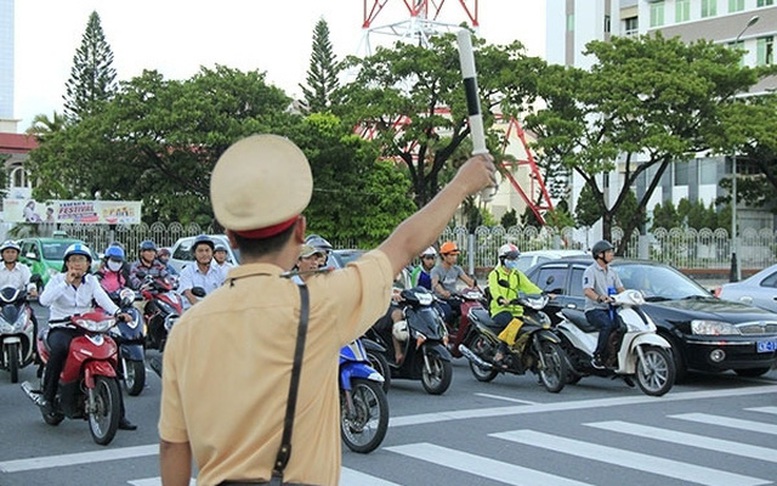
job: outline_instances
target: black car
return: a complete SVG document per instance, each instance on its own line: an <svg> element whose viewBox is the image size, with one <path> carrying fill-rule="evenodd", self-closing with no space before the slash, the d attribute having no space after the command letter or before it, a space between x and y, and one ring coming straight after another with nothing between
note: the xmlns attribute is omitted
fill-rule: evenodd
<svg viewBox="0 0 777 486"><path fill-rule="evenodd" d="M654 321L660 334L671 343L677 367L677 379L684 378L689 369L716 372L730 369L743 376L759 376L768 372L777 361L777 314L741 303L721 300L671 266L654 262L623 259L611 263L627 289L637 289L643 291L647 302L642 308ZM594 262L590 257L566 258L541 263L527 270L527 276L544 290L558 295L549 305L547 312L556 322L561 319L556 314L563 307L584 310L582 279L585 269Z"/></svg>

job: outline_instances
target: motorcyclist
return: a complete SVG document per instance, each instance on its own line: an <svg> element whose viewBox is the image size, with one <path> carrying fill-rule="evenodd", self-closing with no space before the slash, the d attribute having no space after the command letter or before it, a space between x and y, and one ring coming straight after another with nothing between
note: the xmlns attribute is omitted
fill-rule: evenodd
<svg viewBox="0 0 777 486"><path fill-rule="evenodd" d="M200 287L204 290L206 295L210 293L222 285L226 277L226 272L219 267L212 265L213 251L215 246L213 240L206 235L199 235L195 239L190 250L195 259L194 263L188 265L182 269L180 277L178 290L184 298L183 302L186 309L197 303L199 299L192 292L193 287Z"/></svg>
<svg viewBox="0 0 777 486"><path fill-rule="evenodd" d="M411 287L420 286L432 291L432 281L431 272L436 263L437 252L436 252L435 248L430 246L420 256L421 263L413 269L410 275L411 283Z"/></svg>
<svg viewBox="0 0 777 486"><path fill-rule="evenodd" d="M334 247L324 238L316 234L310 234L305 240L305 244L309 245L314 248L322 252L322 255L319 260L319 267L322 268L326 267L335 268L329 259L330 254Z"/></svg>
<svg viewBox="0 0 777 486"><path fill-rule="evenodd" d="M21 250L20 246L15 241L7 240L0 245L0 255L2 256L3 264L0 268L0 289L9 286L26 291L28 297L37 297L37 287L35 283L31 281L31 271L25 264L17 261ZM37 338L38 330L38 326L37 319L31 307L27 304L30 314L30 318L33 324L33 335ZM37 361L37 349L35 355Z"/></svg>
<svg viewBox="0 0 777 486"><path fill-rule="evenodd" d="M179 272L175 268L170 262L171 254L168 248L163 247L158 250L157 257L158 261L164 265L169 275L179 276Z"/></svg>
<svg viewBox="0 0 777 486"><path fill-rule="evenodd" d="M109 246L105 251L103 264L95 275L102 287L108 294L129 286L129 276L126 271L125 258L125 252L120 246Z"/></svg>
<svg viewBox="0 0 777 486"><path fill-rule="evenodd" d="M508 243L499 247L498 254L499 264L488 274L489 290L491 296L490 313L496 329L500 330L500 346L494 357L495 363L501 366L508 350L508 345L513 345L522 324L521 317L524 312L523 307L513 302L521 292L529 294L538 294L543 291L520 271L517 266L520 252L516 245Z"/></svg>
<svg viewBox="0 0 777 486"><path fill-rule="evenodd" d="M150 240L144 240L139 246L139 253L138 260L131 265L130 274L130 285L134 290L138 290L147 276L158 277L163 277L168 275L167 269L161 262L156 259L157 248L154 242Z"/></svg>
<svg viewBox="0 0 777 486"><path fill-rule="evenodd" d="M598 369L604 369L608 358L607 353L607 342L612 332L618 325L617 314L611 312L609 304L612 300L611 295L625 290L619 276L609 265L614 258L614 247L608 240L600 240L592 248L592 255L595 261L585 271L583 275L583 290L586 298L585 305L585 314L588 322L599 329L599 335L596 349L591 362L592 366Z"/></svg>
<svg viewBox="0 0 777 486"><path fill-rule="evenodd" d="M222 270L226 274L234 265L226 260L228 255L227 249L225 245L221 243L216 243L213 252L213 257L212 264L216 266Z"/></svg>
<svg viewBox="0 0 777 486"><path fill-rule="evenodd" d="M64 263L62 272L52 277L39 298L40 305L49 307L49 332L47 337L50 350L49 360L46 365L42 399L39 404L43 412L50 415L57 411L55 400L59 379L69 351L70 341L84 331L70 325L70 317L76 314L83 314L93 310L93 301L108 313L126 321L132 318L128 314L122 313L117 305L112 302L95 277L89 273L92 260L91 250L85 244L75 243L66 248L63 259ZM138 428L126 418L122 401L119 428L125 430L134 430Z"/></svg>
<svg viewBox="0 0 777 486"><path fill-rule="evenodd" d="M441 305L444 312L446 322L453 323L461 316L461 301L455 297L457 281L461 280L469 287L475 287L475 282L470 276L466 274L462 267L456 264L460 252L455 242L447 241L440 246L441 263L431 270L432 286L433 292L442 300Z"/></svg>

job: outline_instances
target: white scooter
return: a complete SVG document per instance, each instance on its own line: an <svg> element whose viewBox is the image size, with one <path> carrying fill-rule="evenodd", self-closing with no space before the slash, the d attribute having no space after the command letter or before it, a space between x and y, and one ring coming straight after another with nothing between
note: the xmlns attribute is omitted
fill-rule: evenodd
<svg viewBox="0 0 777 486"><path fill-rule="evenodd" d="M588 322L584 313L578 310L563 309L560 314L563 318L554 331L561 337L563 347L571 363L568 382L575 383L582 377L591 375L621 377L632 387L634 377L642 391L647 395L660 396L668 392L673 386L676 372L670 345L665 339L656 333L656 326L649 316L638 307L645 302L643 294L637 290L627 290L613 296L612 309L620 317L621 325L612 332L609 342L609 358L604 369L594 368L591 363L592 356L596 348L599 334L599 330Z"/></svg>

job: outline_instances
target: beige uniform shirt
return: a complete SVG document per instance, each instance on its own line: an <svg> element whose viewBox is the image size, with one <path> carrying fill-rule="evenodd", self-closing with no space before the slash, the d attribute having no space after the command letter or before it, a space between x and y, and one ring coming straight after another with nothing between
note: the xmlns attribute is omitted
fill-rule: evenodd
<svg viewBox="0 0 777 486"><path fill-rule="evenodd" d="M176 443L189 441L199 470L198 485L213 485L225 480L268 480L281 440L300 311L299 290L293 281L280 277L282 269L270 264L250 264L232 268L224 285L186 312L172 330L165 352L159 433L163 440ZM393 277L390 262L383 252L372 251L344 269L310 278L307 282L310 293L310 316L292 438L292 454L284 475L286 481L331 485L338 485L341 461L339 425L338 362L340 347L362 335L384 312L390 300Z"/></svg>

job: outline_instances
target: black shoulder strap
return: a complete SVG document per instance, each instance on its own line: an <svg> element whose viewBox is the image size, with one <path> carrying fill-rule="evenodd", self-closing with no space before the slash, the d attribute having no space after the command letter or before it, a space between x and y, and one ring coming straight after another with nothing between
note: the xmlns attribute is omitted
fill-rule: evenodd
<svg viewBox="0 0 777 486"><path fill-rule="evenodd" d="M298 387L306 336L309 314L309 298L308 289L301 279L295 279L299 289L301 303L300 308L300 317L293 365L289 389L281 446L277 455L272 474L270 485L280 485L283 481L283 472L289 460L291 453L291 444L293 424L297 399Z"/></svg>

